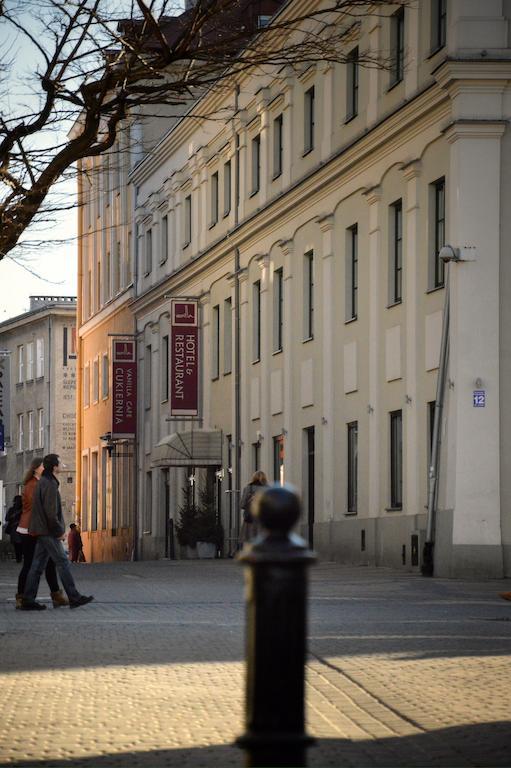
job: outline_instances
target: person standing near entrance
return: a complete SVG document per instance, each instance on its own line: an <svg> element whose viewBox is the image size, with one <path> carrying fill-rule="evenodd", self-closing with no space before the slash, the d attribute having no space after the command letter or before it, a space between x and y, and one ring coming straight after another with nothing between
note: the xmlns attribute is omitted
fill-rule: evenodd
<svg viewBox="0 0 511 768"><path fill-rule="evenodd" d="M65 532L58 478L60 463L58 455L50 454L43 458L43 472L34 492L32 511L29 533L38 538L31 568L28 575L22 602L22 610L43 610L46 606L35 601L41 575L50 557L54 560L69 601L70 608L75 608L86 604L93 600L93 596L81 595L77 589L71 571L70 564L62 543Z"/></svg>
<svg viewBox="0 0 511 768"><path fill-rule="evenodd" d="M253 516L252 509L253 500L256 495L268 488L268 483L266 475L263 471L256 471L253 475L249 483L243 490L240 504L243 514L243 523L241 533L242 542L247 542L258 534L258 525Z"/></svg>

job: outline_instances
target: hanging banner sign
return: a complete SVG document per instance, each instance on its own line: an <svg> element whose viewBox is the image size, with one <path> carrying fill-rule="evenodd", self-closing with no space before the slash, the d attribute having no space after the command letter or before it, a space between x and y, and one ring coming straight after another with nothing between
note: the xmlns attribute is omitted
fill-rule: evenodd
<svg viewBox="0 0 511 768"><path fill-rule="evenodd" d="M171 305L171 339L170 364L171 416L199 416L199 326L198 321L199 305L197 300L182 300L174 299Z"/></svg>
<svg viewBox="0 0 511 768"><path fill-rule="evenodd" d="M136 434L137 410L137 378L136 345L135 340L114 340L112 348L112 391L112 438L134 438Z"/></svg>

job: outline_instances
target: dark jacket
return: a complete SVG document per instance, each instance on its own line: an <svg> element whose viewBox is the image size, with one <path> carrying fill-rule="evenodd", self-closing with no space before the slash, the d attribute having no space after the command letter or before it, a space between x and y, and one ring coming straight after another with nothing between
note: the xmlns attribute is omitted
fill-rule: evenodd
<svg viewBox="0 0 511 768"><path fill-rule="evenodd" d="M58 481L52 476L47 476L45 472L38 482L34 491L32 507L32 515L29 526L29 533L32 535L48 535L59 539L65 532L65 526L64 522Z"/></svg>
<svg viewBox="0 0 511 768"><path fill-rule="evenodd" d="M250 483L244 488L240 504L241 508L243 511L243 520L247 523L253 523L254 521L252 513L252 505L255 495L264 491L269 487L266 485L252 484Z"/></svg>

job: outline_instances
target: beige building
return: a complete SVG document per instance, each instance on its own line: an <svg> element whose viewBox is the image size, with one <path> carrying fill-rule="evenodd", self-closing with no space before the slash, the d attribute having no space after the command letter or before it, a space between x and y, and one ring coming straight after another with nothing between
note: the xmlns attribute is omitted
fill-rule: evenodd
<svg viewBox="0 0 511 768"><path fill-rule="evenodd" d="M298 72L288 69L246 74L229 92L207 94L194 109L200 115L215 113L238 102L232 121L179 119L132 170L134 259L133 310L138 341L139 385L137 540L142 557L171 554L171 534L186 483L203 483L208 468L226 534L224 554L234 552L240 523L235 480L240 469L242 487L256 467L299 488L305 505L301 527L321 556L360 564L373 563L419 569L427 528L428 474L445 302L446 269L439 250L447 242L461 258L450 264L450 328L446 391L440 430L440 477L436 497L435 574L503 576L511 574L511 485L507 482L511 445L511 412L507 400L510 335L509 298L511 275L505 255L509 194L511 82L509 27L511 8L505 1L424 0L359 20L345 33L347 64L319 62ZM200 298L202 346L201 421L193 423L200 459L191 446L192 423L169 419L169 322L171 297ZM366 68L358 63L364 51L392 56L391 68ZM239 418L241 466L236 467L236 414ZM239 377L240 411L236 408L236 373Z"/></svg>
<svg viewBox="0 0 511 768"><path fill-rule="evenodd" d="M32 459L50 453L58 453L64 466L60 476L60 489L66 523L72 522L75 518L76 382L76 297L60 296L31 296L29 310L0 324L0 344L5 450L0 456L0 475L5 491L4 503L8 508L14 495L20 492L23 477Z"/></svg>

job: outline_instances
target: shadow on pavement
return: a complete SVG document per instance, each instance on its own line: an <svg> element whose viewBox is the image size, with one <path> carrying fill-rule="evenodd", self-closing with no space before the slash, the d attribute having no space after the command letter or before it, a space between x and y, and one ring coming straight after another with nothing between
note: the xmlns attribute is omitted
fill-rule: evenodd
<svg viewBox="0 0 511 768"><path fill-rule="evenodd" d="M483 767L510 766L511 742L511 723L506 721L469 725L438 730L417 735L360 741L352 741L345 739L322 739L309 752L308 765L313 766L374 766L384 768L409 766L413 768L478 766ZM209 747L95 755L87 758L72 758L68 760L10 761L9 765L19 768L41 767L63 768L68 765L77 768L137 767L144 768L161 768L165 766L188 767L243 766L243 753L227 744Z"/></svg>

